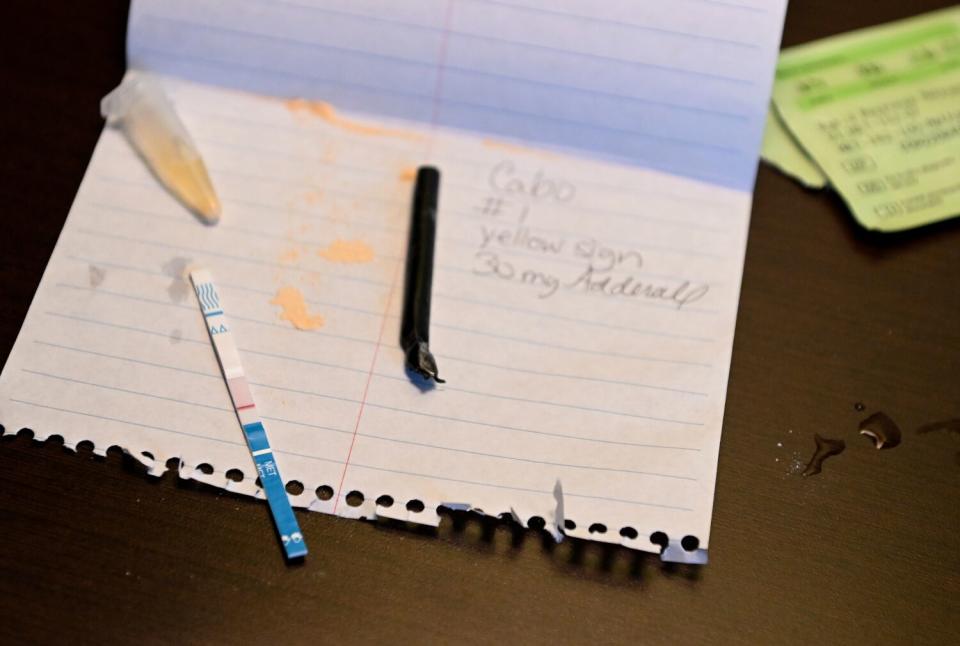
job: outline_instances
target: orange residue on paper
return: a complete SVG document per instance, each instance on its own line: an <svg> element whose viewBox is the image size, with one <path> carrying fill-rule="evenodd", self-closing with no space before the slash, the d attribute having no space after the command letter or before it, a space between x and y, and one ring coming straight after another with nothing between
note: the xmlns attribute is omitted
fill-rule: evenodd
<svg viewBox="0 0 960 646"><path fill-rule="evenodd" d="M351 120L339 115L330 104L320 101L311 101L304 99L290 99L285 102L287 109L296 114L308 114L322 119L331 125L355 134L374 136L388 136L410 138L417 137L414 133L367 124Z"/></svg>
<svg viewBox="0 0 960 646"><path fill-rule="evenodd" d="M411 182L415 180L417 173L417 167L406 167L401 170L399 176L400 181L407 182Z"/></svg>
<svg viewBox="0 0 960 646"><path fill-rule="evenodd" d="M282 308L280 318L289 322L299 330L312 330L323 326L326 320L320 315L310 314L301 292L293 286L284 286L278 290L271 304L278 305Z"/></svg>
<svg viewBox="0 0 960 646"><path fill-rule="evenodd" d="M315 205L320 202L322 197L322 193L318 191L312 190L307 190L303 195L303 201L308 205Z"/></svg>
<svg viewBox="0 0 960 646"><path fill-rule="evenodd" d="M279 262L290 263L297 261L301 255L301 250L296 247L292 247L282 252L279 257Z"/></svg>
<svg viewBox="0 0 960 646"><path fill-rule="evenodd" d="M322 249L317 252L320 257L332 262L347 263L364 263L371 262L374 258L374 250L366 243L359 240L336 240L326 248Z"/></svg>

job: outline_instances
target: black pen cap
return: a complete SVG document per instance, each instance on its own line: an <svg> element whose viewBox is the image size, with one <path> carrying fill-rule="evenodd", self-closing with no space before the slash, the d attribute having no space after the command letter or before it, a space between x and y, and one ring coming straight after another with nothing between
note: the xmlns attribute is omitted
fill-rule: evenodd
<svg viewBox="0 0 960 646"><path fill-rule="evenodd" d="M421 213L426 210L431 210L435 212L437 208L439 192L440 172L437 168L430 166L421 166L418 170L415 185L413 204L414 213Z"/></svg>

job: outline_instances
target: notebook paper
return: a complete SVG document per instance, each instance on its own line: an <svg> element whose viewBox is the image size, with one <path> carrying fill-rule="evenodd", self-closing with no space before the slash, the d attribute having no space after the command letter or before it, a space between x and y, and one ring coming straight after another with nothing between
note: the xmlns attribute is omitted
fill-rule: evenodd
<svg viewBox="0 0 960 646"><path fill-rule="evenodd" d="M40 437L59 433L68 447L90 439L100 452L116 443L158 472L171 456L181 460L183 474L239 492L262 496L223 382L185 276L197 265L211 269L230 308L239 351L283 477L305 485L292 504L348 517L382 516L436 524L438 504L465 507L491 514L510 513L526 524L535 517L568 534L658 552L651 535L662 531L676 552L683 537L697 537L700 548L675 557L702 561L707 549L720 434L751 199L749 191L572 151L578 146L542 147L474 133L477 123L458 131L413 115L357 113L323 104L251 94L168 76L163 83L200 149L225 209L218 227L201 227L159 187L117 132L105 129L0 382L0 420L8 430L29 426ZM408 378L399 346L400 289L413 168L425 162L443 169L430 345L449 383L424 392ZM160 4L135 2L133 23ZM768 90L773 60L752 82ZM774 50L780 22L763 36ZM215 3L195 3L197 22ZM289 3L255 3L268 13ZM762 115L768 96L747 107ZM131 52L144 43L132 27Z"/></svg>

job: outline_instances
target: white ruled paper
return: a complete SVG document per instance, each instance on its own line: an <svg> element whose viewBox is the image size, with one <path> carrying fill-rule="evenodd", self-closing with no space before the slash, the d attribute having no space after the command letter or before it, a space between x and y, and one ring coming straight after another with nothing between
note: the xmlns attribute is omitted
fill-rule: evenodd
<svg viewBox="0 0 960 646"><path fill-rule="evenodd" d="M232 90L169 76L162 80L206 162L224 208L221 225L204 228L160 188L117 132L105 130L0 382L0 420L8 431L29 427L40 437L61 434L68 446L90 439L100 451L117 444L157 470L175 456L197 480L256 495L253 470L185 274L193 266L209 267L230 304L234 335L282 474L305 485L293 504L348 517L388 516L435 524L438 504L466 506L490 514L511 513L525 523L536 517L568 534L655 551L650 535L663 531L673 543L692 535L707 549L723 411L751 197L736 171L712 183L702 180L718 166L710 155L699 157L702 167L680 175L651 164L627 164L623 154L536 131L523 146L521 132L467 116L453 99L433 105L427 116L374 102L361 107L333 87L329 101L367 111L330 113L318 105ZM404 255L414 168L427 162L442 170L431 344L446 384L426 390L406 375L398 339ZM178 48L141 31L161 5L196 24L218 20L220 3L135 2L131 30L133 60L149 67ZM730 108L763 115L772 61L737 70L758 87L756 101ZM775 35L742 26L727 36L776 49ZM306 319L283 316L290 293L302 297ZM553 3L543 26L586 2ZM268 12L293 10L297 2L242 2ZM654 20L647 8L634 15L610 9L617 22ZM286 54L265 44L261 65L279 65ZM452 2L456 11L487 4L495 15L510 3ZM407 8L389 20L424 21L428 13ZM675 30L717 29L687 15ZM283 26L249 13L245 29ZM262 77L239 85L265 93L272 75ZM187 33L178 50L183 57L200 56ZM782 2L774 7L762 15L779 30ZM629 155L658 154L660 144L630 148ZM602 56L643 56L625 45ZM363 77L375 86L393 76L386 71ZM379 42L357 38L351 44L374 52ZM747 156L751 183L759 136ZM538 73L534 61L527 61L512 73ZM562 483L562 517L557 514L556 482ZM359 507L346 503L351 491L363 494ZM705 14L731 4L702 2ZM197 79L196 69L162 69ZM692 54L682 53L674 61L689 68ZM383 3L348 3L354 12ZM245 474L240 483L226 477L232 468ZM316 84L308 95L319 98L328 87ZM336 2L314 4L345 13ZM536 28L526 35L533 40L547 37ZM723 56L699 64L725 65ZM487 29L479 16L470 29Z"/></svg>

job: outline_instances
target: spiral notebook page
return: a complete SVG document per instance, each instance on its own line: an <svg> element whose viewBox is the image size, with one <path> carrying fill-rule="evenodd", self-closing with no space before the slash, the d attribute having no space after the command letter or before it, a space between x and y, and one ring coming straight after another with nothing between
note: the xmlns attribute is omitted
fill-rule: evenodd
<svg viewBox="0 0 960 646"><path fill-rule="evenodd" d="M718 448L749 214L750 192L654 170L478 135L412 119L352 112L309 100L272 98L166 76L164 84L203 155L225 209L221 225L203 228L163 191L117 132L105 129L0 382L0 420L7 430L31 427L39 437L60 434L68 447L89 439L99 452L117 444L158 472L172 456L182 461L181 474L238 492L261 495L186 272L201 265L214 275L283 477L304 485L293 504L348 517L389 516L433 525L439 504L513 516L525 524L542 521L549 530L658 552L657 531L670 538L666 558L703 562L708 544ZM424 391L406 375L398 342L403 263L414 169L425 162L442 169L431 342L447 384ZM700 549L680 549L682 537L696 537Z"/></svg>

